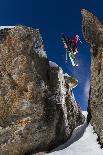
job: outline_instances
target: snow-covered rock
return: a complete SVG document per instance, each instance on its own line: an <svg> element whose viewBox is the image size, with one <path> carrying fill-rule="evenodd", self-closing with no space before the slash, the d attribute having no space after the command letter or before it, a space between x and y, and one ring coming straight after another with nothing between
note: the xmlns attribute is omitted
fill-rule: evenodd
<svg viewBox="0 0 103 155"><path fill-rule="evenodd" d="M72 77L66 73L65 72L64 76L68 77Z"/></svg>
<svg viewBox="0 0 103 155"><path fill-rule="evenodd" d="M71 76L66 73L65 72L64 77L66 82L69 86L70 89L72 89L76 87L78 83L78 80Z"/></svg>
<svg viewBox="0 0 103 155"><path fill-rule="evenodd" d="M7 28L8 29L14 28L16 26L0 26L0 30Z"/></svg>
<svg viewBox="0 0 103 155"><path fill-rule="evenodd" d="M49 61L50 68L51 67L58 67L58 66L55 62Z"/></svg>

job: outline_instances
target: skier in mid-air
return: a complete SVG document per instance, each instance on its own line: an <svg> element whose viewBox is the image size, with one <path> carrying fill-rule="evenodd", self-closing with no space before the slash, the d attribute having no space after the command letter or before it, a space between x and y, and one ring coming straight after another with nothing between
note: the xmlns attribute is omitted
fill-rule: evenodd
<svg viewBox="0 0 103 155"><path fill-rule="evenodd" d="M73 66L78 66L77 60L76 59L76 55L78 52L78 45L77 47L78 40L80 40L78 35L77 34L73 40L69 39L62 33L61 37L64 45L64 47L66 50L66 62L67 60L67 52L69 55L69 57ZM81 40L80 42L82 43Z"/></svg>

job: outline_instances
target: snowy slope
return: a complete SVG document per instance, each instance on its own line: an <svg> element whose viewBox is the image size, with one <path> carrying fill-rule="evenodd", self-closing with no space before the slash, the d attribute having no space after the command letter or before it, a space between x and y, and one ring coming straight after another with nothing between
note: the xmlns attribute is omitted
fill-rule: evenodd
<svg viewBox="0 0 103 155"><path fill-rule="evenodd" d="M72 135L71 139L64 144L60 146L54 150L53 151L52 153L49 153L49 155L103 155L103 151L101 148L100 150L100 145L98 144L96 140L97 140L97 136L94 132L92 126L90 125L87 126L86 121L84 124L76 128ZM86 113L82 113L85 115L86 115Z"/></svg>

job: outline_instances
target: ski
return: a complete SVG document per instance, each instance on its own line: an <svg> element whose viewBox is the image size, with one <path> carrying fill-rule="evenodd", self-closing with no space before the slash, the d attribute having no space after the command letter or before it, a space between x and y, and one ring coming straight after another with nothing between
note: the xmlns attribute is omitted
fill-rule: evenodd
<svg viewBox="0 0 103 155"><path fill-rule="evenodd" d="M78 64L76 58L72 49L71 49L69 44L68 41L67 37L62 33L61 36L62 41L64 45L64 47L66 50L66 62L67 60L67 52L68 54L70 59L73 66L78 66Z"/></svg>

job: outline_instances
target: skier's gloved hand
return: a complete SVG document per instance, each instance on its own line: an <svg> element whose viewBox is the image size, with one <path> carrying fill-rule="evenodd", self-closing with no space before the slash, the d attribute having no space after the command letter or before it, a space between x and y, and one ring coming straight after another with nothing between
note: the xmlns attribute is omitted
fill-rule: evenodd
<svg viewBox="0 0 103 155"><path fill-rule="evenodd" d="M77 54L78 52L78 48L75 48L75 50L74 54Z"/></svg>
<svg viewBox="0 0 103 155"><path fill-rule="evenodd" d="M68 45L64 44L64 48L67 48L67 46Z"/></svg>

